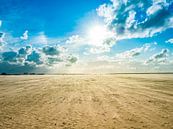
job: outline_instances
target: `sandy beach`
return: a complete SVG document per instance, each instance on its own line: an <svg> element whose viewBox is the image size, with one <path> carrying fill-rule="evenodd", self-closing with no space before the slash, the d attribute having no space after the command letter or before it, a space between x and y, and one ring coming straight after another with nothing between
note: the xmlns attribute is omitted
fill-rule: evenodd
<svg viewBox="0 0 173 129"><path fill-rule="evenodd" d="M33 76L0 76L0 129L173 129L173 75L169 74L119 74L115 75L55 75Z"/></svg>

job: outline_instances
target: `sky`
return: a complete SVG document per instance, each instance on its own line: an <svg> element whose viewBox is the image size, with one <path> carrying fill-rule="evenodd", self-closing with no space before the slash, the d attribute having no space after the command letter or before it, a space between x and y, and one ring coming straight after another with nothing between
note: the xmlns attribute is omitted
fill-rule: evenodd
<svg viewBox="0 0 173 129"><path fill-rule="evenodd" d="M94 0L90 1L84 0L26 0L0 0L0 73L11 73L15 74L30 73L118 73L169 72L173 72L173 0Z"/></svg>

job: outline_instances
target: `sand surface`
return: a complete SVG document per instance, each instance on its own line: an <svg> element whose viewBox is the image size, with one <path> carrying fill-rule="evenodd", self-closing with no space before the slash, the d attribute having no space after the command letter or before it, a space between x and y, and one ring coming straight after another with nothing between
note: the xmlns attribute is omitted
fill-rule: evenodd
<svg viewBox="0 0 173 129"><path fill-rule="evenodd" d="M133 74L129 75L74 75L76 76L68 75L22 76L0 76L0 129L173 129L173 75L156 75Z"/></svg>

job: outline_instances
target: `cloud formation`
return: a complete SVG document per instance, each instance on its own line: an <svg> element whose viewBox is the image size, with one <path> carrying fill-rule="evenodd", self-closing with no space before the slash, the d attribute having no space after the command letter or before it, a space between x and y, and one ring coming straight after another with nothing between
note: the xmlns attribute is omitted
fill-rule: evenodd
<svg viewBox="0 0 173 129"><path fill-rule="evenodd" d="M103 41L101 45L97 46L95 46L91 47L89 52L93 54L99 54L103 53L110 52L110 51L112 47L116 42L115 38L111 38L113 37L109 38L108 38Z"/></svg>
<svg viewBox="0 0 173 129"><path fill-rule="evenodd" d="M163 64L167 62L168 54L169 50L167 49L162 49L162 51L161 52L156 54L152 56L146 61L145 60L145 64Z"/></svg>
<svg viewBox="0 0 173 129"><path fill-rule="evenodd" d="M168 40L165 42L168 43L173 44L173 38Z"/></svg>
<svg viewBox="0 0 173 129"><path fill-rule="evenodd" d="M27 40L28 38L28 30L26 30L20 38L23 40Z"/></svg>
<svg viewBox="0 0 173 129"><path fill-rule="evenodd" d="M148 51L151 46L151 44L144 44L142 47L136 48L126 51L122 53L117 54L116 57L121 58L132 58L138 56L143 52L144 52Z"/></svg>
<svg viewBox="0 0 173 129"><path fill-rule="evenodd" d="M160 1L152 0L128 0L130 1L122 0L111 0L111 3L101 5L97 10L97 14L102 17L103 17L105 22L110 29L114 30L117 40L124 39L133 38L137 38L150 37L167 29L173 27L173 9L172 11L173 2L171 1L159 0Z"/></svg>
<svg viewBox="0 0 173 129"><path fill-rule="evenodd" d="M60 53L60 51L55 47L50 46L46 46L45 48L44 46L42 50L44 54L52 56L51 55L53 56L54 55L59 55Z"/></svg>
<svg viewBox="0 0 173 129"><path fill-rule="evenodd" d="M70 36L66 41L66 44L71 44L80 45L86 41L80 36L78 35L74 35Z"/></svg>
<svg viewBox="0 0 173 129"><path fill-rule="evenodd" d="M7 65L11 67L15 66L16 67L25 67L35 69L40 67L44 67L44 69L46 69L55 65L57 65L61 63L65 65L71 66L73 64L77 62L78 58L71 54L65 53L65 51L62 51L61 47L53 46L46 46L40 49L41 48L32 48L31 46L27 46L21 48L16 51L12 51L2 52L0 56L0 65ZM4 70L0 68L0 72Z"/></svg>

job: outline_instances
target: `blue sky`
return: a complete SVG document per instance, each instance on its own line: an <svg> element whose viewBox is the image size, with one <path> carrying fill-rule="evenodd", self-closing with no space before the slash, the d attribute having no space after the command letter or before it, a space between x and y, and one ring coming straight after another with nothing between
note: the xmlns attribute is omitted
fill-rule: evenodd
<svg viewBox="0 0 173 129"><path fill-rule="evenodd" d="M57 37L66 35L67 32L71 32L77 25L78 20L79 20L86 15L85 14L93 10L99 6L100 4L104 3L104 1L96 0L91 1L93 2L89 2L85 0L71 0L73 1L65 0L33 0L1 0L0 3L0 15L2 20L7 21L4 24L2 28L6 30L11 31L14 36L20 36L26 29L30 30L30 33L33 34L40 33L38 32L44 31L47 36L53 37Z"/></svg>
<svg viewBox="0 0 173 129"><path fill-rule="evenodd" d="M82 0L43 0L0 0L0 72L15 73L33 72L46 73L99 73L122 72L173 72L173 0L129 0L94 0L90 1Z"/></svg>

